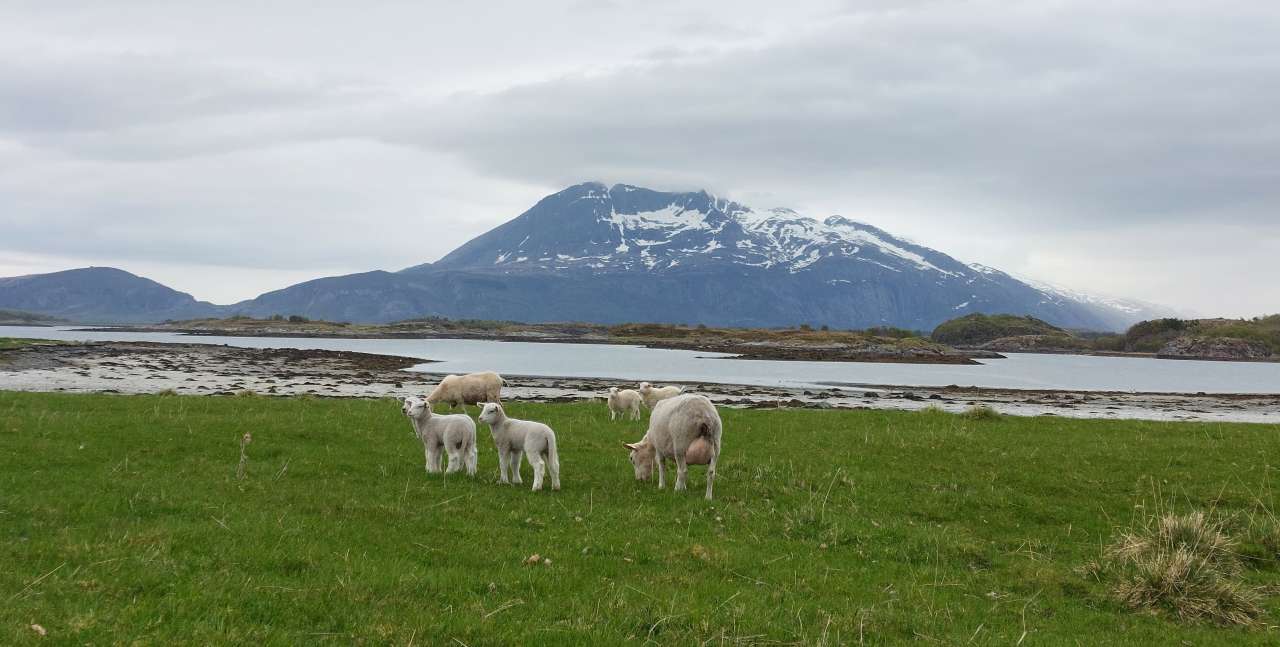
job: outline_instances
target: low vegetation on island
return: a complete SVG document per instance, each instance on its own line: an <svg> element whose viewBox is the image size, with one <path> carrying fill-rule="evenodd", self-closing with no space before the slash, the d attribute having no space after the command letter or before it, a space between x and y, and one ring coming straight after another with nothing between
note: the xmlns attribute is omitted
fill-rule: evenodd
<svg viewBox="0 0 1280 647"><path fill-rule="evenodd" d="M68 323L67 320L51 316L19 310L14 310L0 309L0 325L15 326L47 326Z"/></svg>
<svg viewBox="0 0 1280 647"><path fill-rule="evenodd" d="M1280 358L1280 314L1248 319L1185 319L1167 318L1141 322L1132 326L1124 333L1096 333L1067 330L1029 316L972 314L945 322L937 327L930 336L933 341L959 348L989 350L999 352L1067 352L1113 354L1142 354L1175 359L1265 360Z"/></svg>

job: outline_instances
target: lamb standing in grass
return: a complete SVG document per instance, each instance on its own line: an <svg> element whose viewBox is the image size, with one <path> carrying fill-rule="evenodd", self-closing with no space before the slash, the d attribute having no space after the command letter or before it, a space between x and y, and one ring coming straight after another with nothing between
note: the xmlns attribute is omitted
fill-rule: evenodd
<svg viewBox="0 0 1280 647"><path fill-rule="evenodd" d="M704 395L684 394L660 402L653 408L648 431L639 443L624 443L629 450L637 480L646 480L651 476L655 462L658 469L658 488L665 488L665 461L673 458L677 469L676 492L687 489L687 464L708 464L705 499L712 500L716 466L721 447L722 422L713 404Z"/></svg>
<svg viewBox="0 0 1280 647"><path fill-rule="evenodd" d="M439 473L441 469L441 449L448 455L447 473L455 473L465 465L467 475L475 476L477 466L476 425L466 414L438 415L433 414L430 404L421 398L408 397L403 400L402 410L412 423L416 434L424 446L427 473Z"/></svg>
<svg viewBox="0 0 1280 647"><path fill-rule="evenodd" d="M640 420L641 395L636 391L628 389L620 390L616 387L609 387L608 406L610 413L610 419L614 420L616 416L622 416L629 413L632 420Z"/></svg>
<svg viewBox="0 0 1280 647"><path fill-rule="evenodd" d="M486 402L500 402L501 387L506 383L496 372L481 372L464 375L446 375L425 399L430 406L440 402L448 403L451 410L455 405L461 406L465 409L465 404L480 404Z"/></svg>
<svg viewBox="0 0 1280 647"><path fill-rule="evenodd" d="M520 470L521 458L526 452L534 475L532 490L538 491L542 489L544 466L549 470L552 490L560 490L558 451L554 431L544 423L508 418L499 403L483 403L479 419L489 425L499 457L501 482L521 484Z"/></svg>
<svg viewBox="0 0 1280 647"><path fill-rule="evenodd" d="M642 398L644 403L648 408L653 409L657 403L663 400L675 397L682 393L682 387L671 386L656 388L652 386L649 382L641 382L639 385L639 393Z"/></svg>

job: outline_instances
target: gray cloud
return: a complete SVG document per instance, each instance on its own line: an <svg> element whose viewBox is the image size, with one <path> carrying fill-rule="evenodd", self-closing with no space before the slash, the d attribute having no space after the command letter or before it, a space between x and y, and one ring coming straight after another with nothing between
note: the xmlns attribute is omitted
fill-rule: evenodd
<svg viewBox="0 0 1280 647"><path fill-rule="evenodd" d="M1280 289L1257 274L1280 248L1280 84L1280 6L1243 2L967 2L963 1L766 3L568 2L444 8L408 3L373 12L357 7L162 6L152 3L28 4L0 21L0 253L0 269L42 271L85 260L162 268L167 278L224 300L253 296L204 277L210 265L224 268L255 288L304 273L399 267L431 259L521 211L546 192L586 179L714 190L749 203L857 216L964 258L1065 285L1232 315L1276 310Z"/></svg>

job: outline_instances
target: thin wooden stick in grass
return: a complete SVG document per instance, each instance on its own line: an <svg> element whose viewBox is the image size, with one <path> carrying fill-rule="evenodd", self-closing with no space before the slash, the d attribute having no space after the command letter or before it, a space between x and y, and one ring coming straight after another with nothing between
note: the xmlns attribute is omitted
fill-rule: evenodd
<svg viewBox="0 0 1280 647"><path fill-rule="evenodd" d="M10 601L18 597L34 586L65 566L67 562L64 562L52 570L39 577L28 584L20 591L9 598Z"/></svg>
<svg viewBox="0 0 1280 647"><path fill-rule="evenodd" d="M240 460L237 469L237 479L243 479L245 475L245 471L248 460L246 449L252 440L251 433L247 432L242 436L240 443Z"/></svg>

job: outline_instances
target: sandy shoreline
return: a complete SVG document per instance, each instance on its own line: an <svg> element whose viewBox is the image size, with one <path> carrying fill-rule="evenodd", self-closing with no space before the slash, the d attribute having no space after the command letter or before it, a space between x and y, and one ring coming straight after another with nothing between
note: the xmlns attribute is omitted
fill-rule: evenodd
<svg viewBox="0 0 1280 647"><path fill-rule="evenodd" d="M129 393L153 393L172 389L179 394L228 395L247 390L264 395L310 395L320 397L393 397L426 392L440 375L404 369L425 363L420 359L340 351L245 348L196 344L169 344L145 342L108 342L104 343L28 347L0 352L0 390ZM964 387L907 387L887 385L829 384L824 388L784 388L726 384L684 383L685 389L703 393L720 405L746 407L863 408L915 410L931 406L958 412L974 404L984 404L1010 415L1093 418L1280 423L1280 394L1167 394L1106 392L1034 391ZM536 401L564 401L599 397L611 386L634 387L634 383L611 379L538 377L506 375L505 398Z"/></svg>

